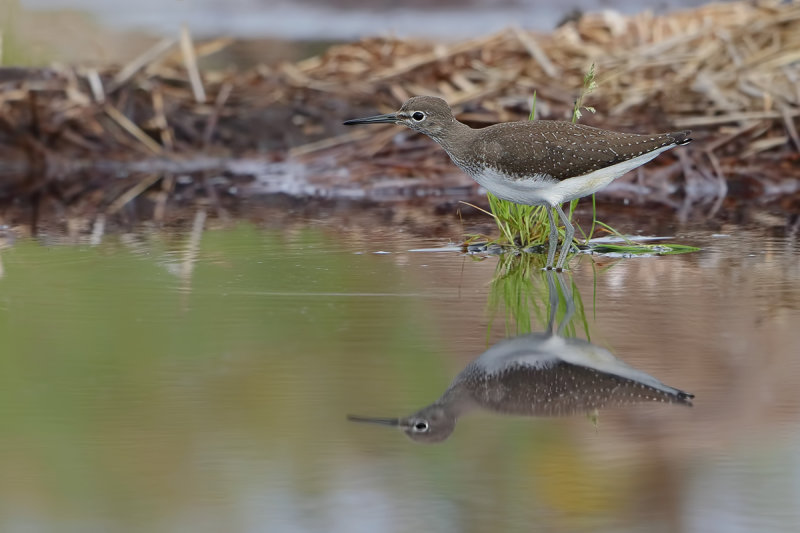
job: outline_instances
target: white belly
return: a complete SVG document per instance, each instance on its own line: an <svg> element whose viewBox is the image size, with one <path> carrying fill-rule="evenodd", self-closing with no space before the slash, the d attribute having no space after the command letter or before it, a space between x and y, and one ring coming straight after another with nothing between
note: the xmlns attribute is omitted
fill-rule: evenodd
<svg viewBox="0 0 800 533"><path fill-rule="evenodd" d="M548 205L548 200L543 194L560 183L548 175L536 175L517 180L510 179L492 169L488 168L479 174L472 176L480 185L497 197L514 203L526 205Z"/></svg>
<svg viewBox="0 0 800 533"><path fill-rule="evenodd" d="M473 177L477 182L494 195L505 200L524 205L546 205L555 206L585 196L595 193L631 170L648 162L664 151L675 146L670 145L617 164L597 170L581 176L572 177L562 181L558 181L547 175L539 174L521 179L509 179L492 169L487 169Z"/></svg>

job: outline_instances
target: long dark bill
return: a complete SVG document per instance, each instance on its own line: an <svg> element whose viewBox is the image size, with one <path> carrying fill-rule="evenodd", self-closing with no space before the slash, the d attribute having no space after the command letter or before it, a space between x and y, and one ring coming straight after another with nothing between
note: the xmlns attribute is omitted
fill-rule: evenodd
<svg viewBox="0 0 800 533"><path fill-rule="evenodd" d="M376 424L380 425L395 426L395 427L400 425L400 418L377 418L365 417L354 415L347 415L347 420L355 422Z"/></svg>
<svg viewBox="0 0 800 533"><path fill-rule="evenodd" d="M356 119L347 120L342 124L347 125L369 124L388 123L396 123L398 119L395 113L386 114Z"/></svg>

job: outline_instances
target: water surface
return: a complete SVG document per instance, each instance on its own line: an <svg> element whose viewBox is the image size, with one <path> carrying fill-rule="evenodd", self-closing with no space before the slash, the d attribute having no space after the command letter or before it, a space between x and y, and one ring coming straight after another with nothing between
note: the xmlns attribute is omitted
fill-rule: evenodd
<svg viewBox="0 0 800 533"><path fill-rule="evenodd" d="M603 409L594 421L581 414L565 417L513 417L479 413L464 417L450 438L437 445L416 444L394 429L348 423L347 413L403 416L433 401L468 363L503 337L546 328L546 297L539 268L489 257L407 251L446 244L388 232L379 238L312 227L270 231L243 224L232 229L207 231L194 244L188 235L158 233L107 237L101 245L46 245L23 239L0 250L0 531L244 531L565 531L608 532L797 531L800 527L800 327L800 263L796 240L740 229L733 238L700 229L679 235L680 242L703 246L700 254L615 260L585 256L574 260L570 279L583 306L570 331L669 385L695 393L694 407L654 404Z"/></svg>

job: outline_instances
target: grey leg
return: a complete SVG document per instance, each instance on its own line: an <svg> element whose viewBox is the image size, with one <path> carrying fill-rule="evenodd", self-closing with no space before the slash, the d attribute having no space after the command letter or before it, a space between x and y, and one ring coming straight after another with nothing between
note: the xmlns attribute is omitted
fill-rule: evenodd
<svg viewBox="0 0 800 533"><path fill-rule="evenodd" d="M561 220L565 226L565 237L561 248L561 252L558 263L556 267L557 271L562 269L571 248L575 230L559 203L559 205L555 206Z"/></svg>
<svg viewBox="0 0 800 533"><path fill-rule="evenodd" d="M550 206L546 206L547 213L549 218L550 228L548 254L547 261L545 269L548 270L553 268L556 250L558 243L558 234L556 222L553 214L553 210Z"/></svg>
<svg viewBox="0 0 800 533"><path fill-rule="evenodd" d="M558 305L558 294L553 277L556 274L551 270L547 270L545 273L548 285L549 305L549 315L547 328L547 332L549 335L553 335L555 318L557 313Z"/></svg>
<svg viewBox="0 0 800 533"><path fill-rule="evenodd" d="M556 274L561 291L565 301L565 313L556 333L557 335L561 336L565 328L571 321L575 312L575 306L570 284L562 276L565 274Z"/></svg>

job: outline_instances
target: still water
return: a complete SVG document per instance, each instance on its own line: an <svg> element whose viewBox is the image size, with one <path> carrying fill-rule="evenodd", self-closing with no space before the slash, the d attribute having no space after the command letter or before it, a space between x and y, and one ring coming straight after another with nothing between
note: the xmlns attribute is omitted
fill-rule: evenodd
<svg viewBox="0 0 800 533"><path fill-rule="evenodd" d="M110 236L100 245L47 245L24 239L0 249L0 528L4 532L404 532L408 531L791 532L800 530L800 259L797 240L741 230L731 237L700 230L681 236L681 242L702 246L698 254L614 260L581 256L555 284L530 260L411 250L445 244L387 233L380 240L308 227L277 232L242 224L232 229L206 231L199 240L178 233ZM450 437L433 444L414 443L397 427L351 423L346 415L404 417L435 401L469 363L507 337L547 335L550 306L555 309L553 333L651 379L695 395L692 406L656 402L563 409L558 416L510 416L480 408L463 413ZM560 391L561 398L580 398L581 390Z"/></svg>

